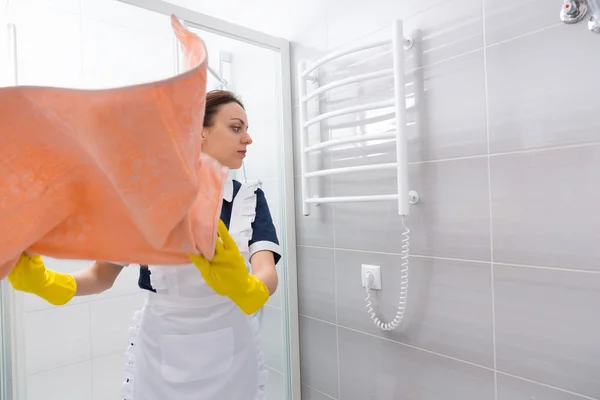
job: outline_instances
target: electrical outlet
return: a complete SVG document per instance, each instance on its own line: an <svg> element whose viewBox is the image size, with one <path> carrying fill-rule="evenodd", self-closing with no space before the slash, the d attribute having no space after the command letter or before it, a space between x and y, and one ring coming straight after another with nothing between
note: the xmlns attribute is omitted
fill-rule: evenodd
<svg viewBox="0 0 600 400"><path fill-rule="evenodd" d="M361 268L362 280L362 285L365 289L368 282L367 272L369 272L373 275L373 279L370 285L371 290L381 290L382 285L381 276L380 266L362 264Z"/></svg>

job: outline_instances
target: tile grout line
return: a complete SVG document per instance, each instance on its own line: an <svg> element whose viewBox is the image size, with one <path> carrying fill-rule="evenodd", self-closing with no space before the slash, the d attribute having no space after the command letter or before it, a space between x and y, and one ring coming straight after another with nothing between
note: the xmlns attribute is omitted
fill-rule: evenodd
<svg viewBox="0 0 600 400"><path fill-rule="evenodd" d="M483 52L484 83L485 103L486 136L487 142L487 163L488 195L489 226L490 262L490 276L492 335L492 345L494 384L494 400L498 400L498 383L497 360L496 331L495 298L494 258L493 221L492 193L491 154L490 119L488 74L487 33L485 0L481 0Z"/></svg>
<svg viewBox="0 0 600 400"><path fill-rule="evenodd" d="M508 43L518 40L549 30L565 25L563 24L565 23L559 22L554 24L546 26L542 28L537 29L511 38L498 41L491 44L487 45L488 48L494 47Z"/></svg>
<svg viewBox="0 0 600 400"><path fill-rule="evenodd" d="M582 398L588 400L600 400L597 398L589 397L589 396L557 387L539 382L532 380L516 375L500 371L497 371L498 374L502 375L527 382L555 390Z"/></svg>
<svg viewBox="0 0 600 400"><path fill-rule="evenodd" d="M546 152L580 148L600 146L600 141L592 141L590 142L572 144L568 144L544 147L509 151L504 151L496 153L482 154L476 154L465 156L454 157L429 160L415 161L409 162L409 165L413 165L430 164L448 162L478 159L489 157L496 158L494 157L512 156ZM294 175L294 179L301 179L301 175Z"/></svg>
<svg viewBox="0 0 600 400"><path fill-rule="evenodd" d="M536 269L552 271L557 271L569 273L579 273L596 275L600 273L600 271L589 270L548 266L542 266L512 263L494 261L493 264L498 266L502 266L520 268ZM297 245L297 247L328 250L337 250L349 252L365 253L394 256L400 256L400 253L395 253L376 251L342 248L338 248L336 249L328 247L305 245ZM492 261L465 259L447 257L424 255L411 254L410 257L417 258L437 260L442 260L468 263L491 264Z"/></svg>
<svg viewBox="0 0 600 400"><path fill-rule="evenodd" d="M343 325L337 325L329 321L321 320L321 319L303 314L300 314L302 317L316 321L322 323L329 325L336 326L343 329L375 338L379 339L402 346L410 348L415 350L424 352L441 357L465 364L484 369L493 372L493 368L458 358L444 354L433 351L425 348L416 346L406 343L402 342L372 333L364 331L358 329Z"/></svg>
<svg viewBox="0 0 600 400"><path fill-rule="evenodd" d="M337 373L337 395L338 399L341 398L341 384L340 361L339 330L338 307L338 302L337 265L336 261L337 257L336 253L336 248L335 217L335 204L331 206L332 212L332 217L333 248L333 259L334 281L334 299L335 315L336 337L336 351ZM334 180L331 176L331 190L332 196L334 193Z"/></svg>
<svg viewBox="0 0 600 400"><path fill-rule="evenodd" d="M457 362L475 367L489 371L494 372L493 368L472 362L464 360L451 356L440 353L398 341L381 336L376 335L371 333L362 331L342 325L340 325L340 328L356 333L365 335L382 340L388 342L402 346L433 355L437 356Z"/></svg>
<svg viewBox="0 0 600 400"><path fill-rule="evenodd" d="M381 336L343 325L336 325L335 323L318 318L303 314L300 314L302 317L332 326L338 326L339 328L378 339L398 345L410 348L457 362L499 374L529 382L538 385L561 391L567 393L575 395L587 400L600 400L581 394L557 387L546 384L520 376L501 371L496 371L494 368L468 361L455 357L440 353L420 347L412 345L392 339ZM316 390L309 385L302 384Z"/></svg>
<svg viewBox="0 0 600 400"><path fill-rule="evenodd" d="M328 398L328 399L337 400L337 399L315 388L307 384L303 384L303 385L320 394Z"/></svg>

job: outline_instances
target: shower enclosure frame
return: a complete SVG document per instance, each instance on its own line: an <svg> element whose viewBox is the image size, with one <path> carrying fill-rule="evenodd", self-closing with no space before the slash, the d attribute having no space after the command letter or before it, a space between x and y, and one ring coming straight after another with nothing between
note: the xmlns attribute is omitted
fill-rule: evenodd
<svg viewBox="0 0 600 400"><path fill-rule="evenodd" d="M175 15L187 25L236 40L272 50L279 54L279 69L281 88L279 93L281 110L282 151L278 155L284 168L284 173L282 181L283 189L283 211L285 219L284 237L282 241L283 257L286 263L281 280L285 282L286 292L282 297L282 309L285 317L284 330L284 348L288 350L288 356L285 361L284 369L285 375L289 380L287 387L287 394L288 400L301 400L300 357L296 252L294 180L293 159L292 114L291 63L289 41L238 25L170 3L160 0L117 0L117 1L166 15Z"/></svg>

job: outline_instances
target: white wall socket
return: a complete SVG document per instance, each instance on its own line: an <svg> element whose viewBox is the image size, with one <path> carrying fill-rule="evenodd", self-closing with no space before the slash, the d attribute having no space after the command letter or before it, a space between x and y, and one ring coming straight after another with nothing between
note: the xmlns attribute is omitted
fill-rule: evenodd
<svg viewBox="0 0 600 400"><path fill-rule="evenodd" d="M362 280L362 285L365 289L368 282L367 272L371 272L373 276L373 280L370 286L371 290L381 290L382 285L381 274L380 266L362 264L361 268Z"/></svg>

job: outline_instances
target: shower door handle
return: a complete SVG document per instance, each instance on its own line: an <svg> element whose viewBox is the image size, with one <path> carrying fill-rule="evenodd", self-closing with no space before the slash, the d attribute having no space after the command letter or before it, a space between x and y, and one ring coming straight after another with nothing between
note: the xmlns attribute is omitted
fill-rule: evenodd
<svg viewBox="0 0 600 400"><path fill-rule="evenodd" d="M560 15L561 21L568 24L574 24L580 21L584 18L587 13L588 7L586 0L564 0Z"/></svg>

